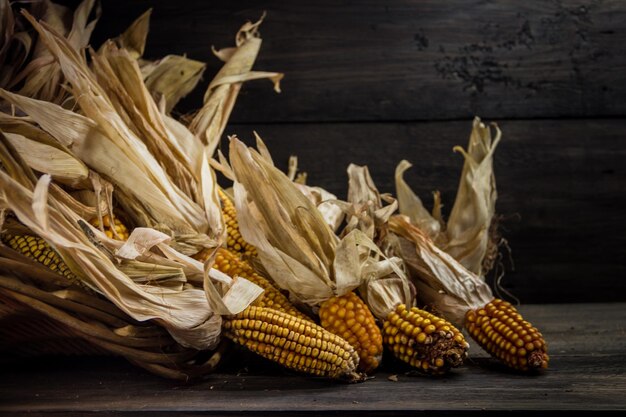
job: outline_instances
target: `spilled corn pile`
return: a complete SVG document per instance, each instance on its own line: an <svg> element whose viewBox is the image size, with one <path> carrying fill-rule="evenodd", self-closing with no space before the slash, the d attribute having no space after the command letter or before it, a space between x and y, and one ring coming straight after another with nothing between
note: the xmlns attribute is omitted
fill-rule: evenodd
<svg viewBox="0 0 626 417"><path fill-rule="evenodd" d="M278 93L282 73L254 71L252 67L261 47L260 21L245 23L235 35L235 45L213 52L223 62L194 114L177 118L172 111L180 99L193 90L204 75L205 64L176 54L149 61L143 56L149 27L150 11L139 17L125 32L99 45L91 45L90 36L102 11L94 0L85 0L73 11L50 2L24 3L25 10L0 0L0 239L0 351L11 356L48 354L113 354L162 377L189 380L213 373L228 351L255 354L289 370L306 375L357 382L365 380L387 363L424 375L444 375L465 364L473 341L505 366L526 374L547 367L549 358L541 332L522 317L513 305L496 297L485 279L498 257L493 156L502 132L475 119L467 148L457 147L465 159L458 191L448 219L444 222L439 195L430 213L402 177L411 164L401 160L396 171L396 195L380 193L365 166L349 165L347 198L343 201L322 188L307 185L293 163L288 174L275 167L267 146L258 135L255 149L223 133L241 87L249 80L268 79ZM228 157L218 150L228 148Z"/></svg>

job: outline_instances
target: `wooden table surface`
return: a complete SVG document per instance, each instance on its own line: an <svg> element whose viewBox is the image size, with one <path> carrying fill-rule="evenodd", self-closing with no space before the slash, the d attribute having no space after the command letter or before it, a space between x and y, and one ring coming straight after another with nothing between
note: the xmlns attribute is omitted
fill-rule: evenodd
<svg viewBox="0 0 626 417"><path fill-rule="evenodd" d="M525 317L541 329L548 343L551 358L550 369L543 373L531 376L521 375L505 370L473 345L471 351L472 360L446 377L434 378L406 374L407 369L394 365L375 374L374 378L360 384L346 384L282 372L265 364L241 369L239 373L222 371L200 382L186 384L161 379L116 358L89 358L43 359L27 363L13 363L0 369L0 416L49 415L75 416L96 413L100 415L279 415L391 415L402 412L457 415L496 412L563 411L576 410L596 413L600 411L618 411L626 408L626 303L523 305L521 310ZM397 381L389 380L390 375L397 375Z"/></svg>

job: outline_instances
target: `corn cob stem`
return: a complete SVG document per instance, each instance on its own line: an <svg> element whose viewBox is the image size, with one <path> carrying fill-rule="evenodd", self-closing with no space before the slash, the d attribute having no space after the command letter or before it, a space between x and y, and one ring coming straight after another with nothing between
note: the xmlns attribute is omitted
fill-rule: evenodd
<svg viewBox="0 0 626 417"><path fill-rule="evenodd" d="M355 348L359 356L359 370L366 372L371 372L378 367L382 359L382 335L373 315L365 303L353 292L349 292L341 296L332 297L321 304L319 311L319 315L322 327L343 338Z"/></svg>
<svg viewBox="0 0 626 417"><path fill-rule="evenodd" d="M549 359L546 348L546 344L541 333L521 316L511 303L496 298L482 308L468 311L466 315L465 327L473 338L485 350L508 366L515 369L525 371L547 368Z"/></svg>
<svg viewBox="0 0 626 417"><path fill-rule="evenodd" d="M254 306L250 306L241 313L229 318L225 318L223 327L225 336L237 343L260 355L292 370L318 376L332 378L342 378L351 381L363 380L356 370L359 358L353 347L347 342L336 335L309 321L272 309Z"/></svg>
<svg viewBox="0 0 626 417"><path fill-rule="evenodd" d="M442 374L447 372L450 368L460 366L467 356L468 344L459 330L446 320L420 309L413 307L409 309L406 305L400 304L388 316L383 325L383 336L385 345L391 350L396 357L421 371L431 374Z"/></svg>

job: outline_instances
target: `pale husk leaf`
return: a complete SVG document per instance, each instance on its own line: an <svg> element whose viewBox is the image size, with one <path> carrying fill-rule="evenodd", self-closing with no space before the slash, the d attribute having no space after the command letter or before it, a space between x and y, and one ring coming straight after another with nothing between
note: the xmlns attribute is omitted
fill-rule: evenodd
<svg viewBox="0 0 626 417"><path fill-rule="evenodd" d="M492 141L491 128L483 124L479 119L475 117L467 151L455 146L455 150L463 154L465 161L457 194L446 228L447 242L443 248L467 268L478 275L482 275L482 263L486 253L488 244L490 238L489 229L495 214L495 205L497 197L495 178L493 171L493 155L501 137L501 132L495 124L496 136Z"/></svg>
<svg viewBox="0 0 626 417"><path fill-rule="evenodd" d="M70 154L53 146L35 141L21 135L12 133L5 132L5 136L30 167L35 170L40 172L49 174L57 181L70 185L85 184L88 178L89 172L88 168L78 159Z"/></svg>
<svg viewBox="0 0 626 417"><path fill-rule="evenodd" d="M120 35L116 38L114 40L120 47L126 49L133 58L136 59L140 58L144 53L149 27L152 8L150 8L140 16Z"/></svg>
<svg viewBox="0 0 626 417"><path fill-rule="evenodd" d="M318 186L310 186L304 183L296 182L296 178L302 178L302 174L297 177L298 165L298 160L297 156L293 155L289 157L287 176L316 207L326 222L335 233L339 229L345 217L344 211L337 202L337 196L336 196L323 188Z"/></svg>
<svg viewBox="0 0 626 417"><path fill-rule="evenodd" d="M199 178L181 155L176 142L172 142L161 117L161 113L143 82L139 68L136 61L132 59L126 50L117 48L112 42L106 42L97 55L93 55L93 61L92 66L99 85L106 91L113 107L128 126L145 145L167 173L174 184L187 195L195 198L197 194L196 184Z"/></svg>
<svg viewBox="0 0 626 417"><path fill-rule="evenodd" d="M494 298L490 288L482 278L467 269L450 255L437 247L431 239L420 229L411 223L407 216L395 215L389 221L390 230L401 237L398 249L402 258L411 272L411 277L421 300L428 304L433 306L448 319L458 325L463 325L465 315L468 310L482 307Z"/></svg>
<svg viewBox="0 0 626 417"><path fill-rule="evenodd" d="M336 204L337 196L318 186L309 186L304 184L300 184L293 182L307 198L315 205L327 224L328 224L335 233L338 230L342 223L345 217L344 211Z"/></svg>
<svg viewBox="0 0 626 417"><path fill-rule="evenodd" d="M200 172L204 155L204 146L200 140L187 129L181 122L163 113L161 115L171 142L185 159L187 164L191 167L193 172Z"/></svg>
<svg viewBox="0 0 626 417"><path fill-rule="evenodd" d="M181 291L149 286L139 286L117 269L114 263L100 251L94 247L80 230L70 224L61 213L47 203L47 188L50 178L46 175L42 176L34 193L19 185L0 170L0 200L2 207L11 209L24 224L51 244L63 258L75 274L102 293L130 316L141 321L156 319L169 329L194 327L197 331L190 335L193 339L179 341L185 345L203 348L214 346L217 341L214 336L215 329L203 329L212 315L203 291L192 289Z"/></svg>
<svg viewBox="0 0 626 417"><path fill-rule="evenodd" d="M94 121L52 103L27 98L0 90L0 96L19 107L32 117L41 127L62 144L68 147L86 164L115 183L120 190L135 196L148 211L153 218L153 224L164 223L180 233L191 233L195 230L180 213L176 204L172 202L151 176L160 172L162 181L168 179L160 166L146 150L144 154L149 155L150 168L136 165L133 160L128 154L129 148L121 148L117 146L102 133ZM136 145L141 148L143 144Z"/></svg>
<svg viewBox="0 0 626 417"><path fill-rule="evenodd" d="M314 308L333 295L342 295L354 289L363 283L362 267L366 258L362 240L368 238L359 232L338 239L314 205L285 174L276 168L262 155L248 148L236 138L231 138L230 162L236 178L234 191L240 226L243 237L257 248L261 262L278 286L289 291L291 297Z"/></svg>
<svg viewBox="0 0 626 417"><path fill-rule="evenodd" d="M207 144L212 155L217 147L243 82L255 79L270 79L274 84L274 89L279 92L279 82L284 74L272 72L260 72L252 71L252 67L260 50L261 40L258 29L262 19L254 23L248 22L242 26L236 36L236 47L220 51L214 51L219 58L225 61L224 65L216 75L208 87L204 97L203 107L197 113L190 124L190 130L201 138L203 142Z"/></svg>
<svg viewBox="0 0 626 417"><path fill-rule="evenodd" d="M361 243L369 249L366 259L362 267L365 283L359 288L359 292L374 315L381 321L399 304L403 304L410 307L414 302L415 292L407 275L403 261L391 252L392 238L387 231L389 218L397 209L397 201L385 195L388 205L383 206L383 199L373 181L368 169L351 163L347 169L349 179L348 202L343 204L344 209L348 214L348 221L343 233L353 233L359 231L363 236Z"/></svg>
<svg viewBox="0 0 626 417"><path fill-rule="evenodd" d="M467 151L458 146L453 149L462 153L465 160L455 201L447 225L441 221L441 203L439 194L435 193L435 203L432 217L425 208L421 201L404 181L403 174L411 165L406 161L401 161L396 170L396 189L400 206L400 213L409 217L411 222L427 233L430 238L442 249L451 255L468 269L479 276L483 274L482 263L487 251L489 239L489 229L495 214L495 204L497 196L493 166L493 155L501 137L501 132L495 124L496 136L492 141L491 128L484 125L477 116L474 120Z"/></svg>
<svg viewBox="0 0 626 417"><path fill-rule="evenodd" d="M403 304L409 307L414 304L415 294L415 290L408 279L404 270L405 266L401 258L397 257L390 257L392 258L383 259L376 262L371 262L363 268L363 274L365 277L365 281L359 289L359 293L377 319L384 321L390 312L394 310L397 305Z"/></svg>
<svg viewBox="0 0 626 417"><path fill-rule="evenodd" d="M442 231L442 224L430 214L425 208L421 200L412 190L404 179L404 173L413 165L406 160L402 160L395 169L395 180L396 192L400 213L409 217L412 223L416 224L432 238L437 239Z"/></svg>
<svg viewBox="0 0 626 417"><path fill-rule="evenodd" d="M53 55L39 38L36 43L33 54L28 64L13 83L25 78L24 85L18 92L22 95L60 104L67 100L68 94L64 87L64 78L59 63L54 60ZM79 51L87 47L92 33L101 14L101 6L94 0L84 0L75 10L71 19L71 26L67 26L65 16L68 9L50 2L47 3L46 13L42 20L48 24L60 37L65 37L67 42L74 50ZM92 13L95 5L95 17L89 22L89 18ZM31 16L27 12L23 12L27 18Z"/></svg>
<svg viewBox="0 0 626 417"><path fill-rule="evenodd" d="M233 279L217 270L212 268L210 263L203 264L178 252L169 246L172 237L153 229L147 228L135 228L125 243L116 250L116 255L123 259L150 259L154 261L160 258L153 256L147 256L153 247L158 247L166 258L176 262L183 271L190 271L196 274L202 274L202 279L211 311L217 314L226 315L236 314L240 312L262 294L262 289L249 281L242 278ZM221 291L214 285L213 280L225 285L225 292Z"/></svg>
<svg viewBox="0 0 626 417"><path fill-rule="evenodd" d="M150 92L153 98L158 102L161 98L165 98L165 110L168 114L174 108L179 101L193 90L201 79L206 67L205 63L187 58L187 57L175 55L168 55L154 62L141 62L141 71L147 88Z"/></svg>

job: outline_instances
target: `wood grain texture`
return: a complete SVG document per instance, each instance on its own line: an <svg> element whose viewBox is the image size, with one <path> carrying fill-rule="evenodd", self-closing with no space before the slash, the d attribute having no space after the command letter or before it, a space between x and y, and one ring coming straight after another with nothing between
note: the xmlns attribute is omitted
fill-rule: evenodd
<svg viewBox="0 0 626 417"><path fill-rule="evenodd" d="M446 377L434 378L406 375L407 368L391 366L376 374L375 378L362 384L346 385L325 380L283 373L275 368L269 377L258 373L259 367L240 368L241 374L223 373L212 375L205 381L186 385L160 379L120 361L102 358L85 359L39 360L28 365L17 363L3 367L0 376L0 414L9 416L38 415L55 415L71 416L97 412L100 416L118 413L125 415L231 415L390 415L395 412L435 415L517 412L577 410L583 412L615 411L626 409L626 340L622 337L626 329L626 303L610 304L534 305L521 306L521 313L541 329L548 343L551 362L548 372L531 376L517 374L504 369L473 346L471 362ZM390 374L398 374L398 382L392 382L387 379Z"/></svg>
<svg viewBox="0 0 626 417"><path fill-rule="evenodd" d="M154 8L146 56L156 58L172 53L184 54L209 63L204 87L219 67L219 61L211 55L211 44L219 48L233 45L235 31L247 20L256 20L264 10L269 14L261 29L264 41L256 69L284 71L283 94L274 94L268 81L251 82L245 88L231 120L239 122L419 120L470 118L476 114L491 118L506 118L620 116L626 114L626 48L626 3L619 0L513 1L458 0L442 2L434 0L354 1L311 0L294 2L268 1L207 2L196 0L181 2L165 0L107 0L103 5L104 12L94 37L94 44L118 34L137 16L150 7ZM199 107L203 92L201 87L182 104L183 111Z"/></svg>
<svg viewBox="0 0 626 417"><path fill-rule="evenodd" d="M497 211L504 216L503 233L511 247L515 270L507 263L507 273L501 283L524 302L626 301L626 259L623 254L626 243L626 226L624 222L626 175L623 163L626 153L623 140L626 135L626 120L571 120L499 121L504 136L495 154L494 166L498 191ZM403 158L415 164L407 174L406 179L430 209L432 204L431 191L438 189L443 193L444 215L448 215L453 203L463 162L462 155L451 152L454 145L467 146L472 121L421 123L360 123L253 125L230 125L224 133L235 134L252 144L252 130L256 130L266 142L278 166L285 170L289 155L298 154L301 170L307 171L310 185L319 185L345 199L347 191L347 166L351 162L368 166L375 182L382 192L394 192L393 174L396 164Z"/></svg>

